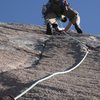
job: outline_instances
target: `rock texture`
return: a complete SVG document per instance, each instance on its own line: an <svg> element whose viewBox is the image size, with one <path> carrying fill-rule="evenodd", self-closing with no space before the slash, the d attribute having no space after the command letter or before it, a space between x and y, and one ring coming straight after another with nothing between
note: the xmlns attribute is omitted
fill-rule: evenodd
<svg viewBox="0 0 100 100"><path fill-rule="evenodd" d="M51 36L45 34L45 27L28 25L16 24L0 24L0 96L3 97L8 96L6 95L11 95L15 97L21 93L31 85L38 80L51 74L55 72L63 71L69 69L69 68L74 66L82 59L85 54L85 53L84 49L80 43L75 40L72 39L74 38L80 40L80 41L85 43L89 48L89 53L87 57L80 67L79 67L73 71L67 74L55 76L50 79L39 84L23 96L17 100L100 100L100 36L94 36L86 34L80 35L77 33L73 31L69 31L69 32L65 34L57 33L57 32Z"/></svg>

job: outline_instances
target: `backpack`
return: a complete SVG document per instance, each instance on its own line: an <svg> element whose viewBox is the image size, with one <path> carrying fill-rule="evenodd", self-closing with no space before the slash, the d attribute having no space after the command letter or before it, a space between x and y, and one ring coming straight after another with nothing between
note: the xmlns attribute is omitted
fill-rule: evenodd
<svg viewBox="0 0 100 100"><path fill-rule="evenodd" d="M59 17L62 15L65 9L65 7L66 3L65 5L66 0L49 0L47 4L43 6L42 11L42 13L44 16L48 13L53 12Z"/></svg>
<svg viewBox="0 0 100 100"><path fill-rule="evenodd" d="M49 0L50 4L51 4L51 8L56 14L57 15L59 16L60 15L64 12L65 6L64 1L66 0Z"/></svg>

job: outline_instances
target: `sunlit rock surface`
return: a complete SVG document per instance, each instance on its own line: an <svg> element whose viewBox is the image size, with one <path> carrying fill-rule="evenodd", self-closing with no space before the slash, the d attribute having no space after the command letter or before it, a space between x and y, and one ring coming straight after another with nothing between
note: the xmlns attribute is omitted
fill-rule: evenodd
<svg viewBox="0 0 100 100"><path fill-rule="evenodd" d="M66 34L56 33L55 34L50 36L45 34L45 27L29 25L17 24L8 24L2 23L4 24L0 24L0 96L3 97L8 96L6 95L11 95L15 97L21 93L36 81L53 73L66 70L78 64L85 54L85 51L82 45L77 41L74 39L78 39L89 47L89 53L87 57L83 63L76 69L68 74L60 75L54 77L41 83L40 83L27 93L25 95L18 99L19 100L99 100L100 98L100 36L94 36L87 34L80 35L74 31L70 31Z"/></svg>

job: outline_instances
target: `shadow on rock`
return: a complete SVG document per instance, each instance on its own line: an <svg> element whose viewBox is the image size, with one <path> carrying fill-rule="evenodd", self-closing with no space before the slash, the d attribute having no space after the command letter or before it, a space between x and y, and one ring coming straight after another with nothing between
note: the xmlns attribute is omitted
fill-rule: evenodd
<svg viewBox="0 0 100 100"><path fill-rule="evenodd" d="M1 87L4 89L0 89L0 95L1 97L9 95L15 96L19 94L20 91L24 89L24 88L29 86L30 84L31 83L27 84L22 83L16 78L18 77L14 78L16 77L12 77L14 76L9 73L5 72L6 73L0 73L0 82L2 86L7 87L5 88Z"/></svg>

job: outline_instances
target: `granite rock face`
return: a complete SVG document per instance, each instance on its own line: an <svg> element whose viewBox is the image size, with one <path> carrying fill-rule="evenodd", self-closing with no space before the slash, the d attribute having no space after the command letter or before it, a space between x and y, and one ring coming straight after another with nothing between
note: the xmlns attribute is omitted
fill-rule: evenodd
<svg viewBox="0 0 100 100"><path fill-rule="evenodd" d="M67 74L61 75L56 76L51 78L50 79L40 83L20 98L17 100L99 100L100 98L100 36L94 36L87 34L80 35L72 30L65 34L58 33L56 32L55 34L51 35L46 35L45 32L45 27L28 25L19 24L15 24L11 23L13 24L0 24L0 96L3 97L8 96L6 95L11 95L15 97L21 93L25 90L31 85L38 80L56 72L64 71L69 69L69 68L73 67L79 63L86 53L82 45L77 41L75 39L79 40L87 46L89 47L89 53L85 60L84 61L78 68Z"/></svg>

